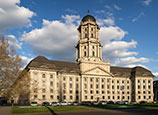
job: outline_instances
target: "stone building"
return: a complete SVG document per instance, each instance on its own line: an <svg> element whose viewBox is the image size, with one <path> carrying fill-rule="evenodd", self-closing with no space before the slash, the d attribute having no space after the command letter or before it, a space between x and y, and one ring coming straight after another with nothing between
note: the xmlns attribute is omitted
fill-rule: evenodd
<svg viewBox="0 0 158 115"><path fill-rule="evenodd" d="M125 67L117 67L111 66L109 61L104 62L102 59L102 47L101 43L99 39L99 27L97 23L95 18L89 14L82 19L80 24L78 28L78 41L76 47L76 62L69 62L49 60L45 57L39 56L32 60L26 67L15 84L15 87L20 87L18 85L20 81L26 81L23 79L30 78L27 81L29 88L29 92L27 94L27 99L25 95L21 96L21 94L16 95L15 101L18 103L28 100L28 103L35 101L40 104L45 101L50 102L61 102L63 101L68 102L79 101L77 102L88 101L115 101L113 102L120 101L130 101L128 102L134 101L138 102L142 101L153 102L153 82L152 78L154 77L152 73L148 70L142 67L127 68Z"/></svg>
<svg viewBox="0 0 158 115"><path fill-rule="evenodd" d="M154 97L154 101L158 101L158 80L157 80L153 82L153 87Z"/></svg>

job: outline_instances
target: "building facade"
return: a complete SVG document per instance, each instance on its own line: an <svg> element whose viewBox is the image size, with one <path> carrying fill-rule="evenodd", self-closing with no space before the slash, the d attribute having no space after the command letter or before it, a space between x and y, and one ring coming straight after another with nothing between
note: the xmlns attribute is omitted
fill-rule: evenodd
<svg viewBox="0 0 158 115"><path fill-rule="evenodd" d="M102 59L102 47L101 43L99 39L99 27L94 17L88 14L82 19L80 24L78 28L78 41L76 47L76 63L70 62L66 62L49 60L43 56L39 56L32 60L26 67L20 76L15 85L15 87L19 87L18 85L20 81L27 81L24 79L29 78L29 80L27 80L28 86L29 92L27 94L27 99L25 97L25 103L26 101L29 103L35 101L40 104L45 101L50 102L72 102L76 101L80 102L85 101L130 101L128 102L134 101L138 102L142 101L153 102L153 82L152 78L154 77L152 73L148 70L142 67L137 66L133 68L117 67L111 66L109 61L104 62ZM20 97L20 93L15 96L16 103L20 103L24 102L25 95Z"/></svg>
<svg viewBox="0 0 158 115"><path fill-rule="evenodd" d="M158 99L158 80L157 80L153 82L153 87L154 97L154 101L156 101L157 103Z"/></svg>

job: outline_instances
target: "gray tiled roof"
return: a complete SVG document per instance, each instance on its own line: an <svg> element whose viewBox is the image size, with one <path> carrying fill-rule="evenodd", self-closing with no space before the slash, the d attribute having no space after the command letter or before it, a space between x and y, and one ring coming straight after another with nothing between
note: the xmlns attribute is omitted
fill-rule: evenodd
<svg viewBox="0 0 158 115"><path fill-rule="evenodd" d="M27 65L26 69L27 68L31 68L31 67L35 68L39 68L52 69L65 72L73 72L80 73L80 69L78 64L73 62L57 61L53 60L49 60L46 58L42 56L39 56L35 58ZM135 76L149 76L154 77L152 73L148 70L142 67L138 66L133 68L121 67L111 66L110 71L111 69L111 73L115 76L130 77L132 72L134 75Z"/></svg>

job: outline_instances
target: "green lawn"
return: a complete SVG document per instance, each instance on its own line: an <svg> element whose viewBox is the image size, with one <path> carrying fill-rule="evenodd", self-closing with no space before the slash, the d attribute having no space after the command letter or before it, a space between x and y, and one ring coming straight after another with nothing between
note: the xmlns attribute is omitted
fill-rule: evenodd
<svg viewBox="0 0 158 115"><path fill-rule="evenodd" d="M51 111L58 112L65 112L78 111L82 111L93 110L93 108L90 108L82 106L59 106L53 107L49 106L49 109L43 106L34 107L28 106L20 106L16 107L12 107L12 114L16 114L27 113L47 113Z"/></svg>

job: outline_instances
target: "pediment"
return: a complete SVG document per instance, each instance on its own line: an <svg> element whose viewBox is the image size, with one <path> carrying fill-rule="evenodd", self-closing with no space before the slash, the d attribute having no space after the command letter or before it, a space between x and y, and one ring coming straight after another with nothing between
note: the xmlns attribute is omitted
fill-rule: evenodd
<svg viewBox="0 0 158 115"><path fill-rule="evenodd" d="M103 69L99 67L95 67L95 68L90 69L82 73L82 74L95 75L108 76L112 76L112 74Z"/></svg>

